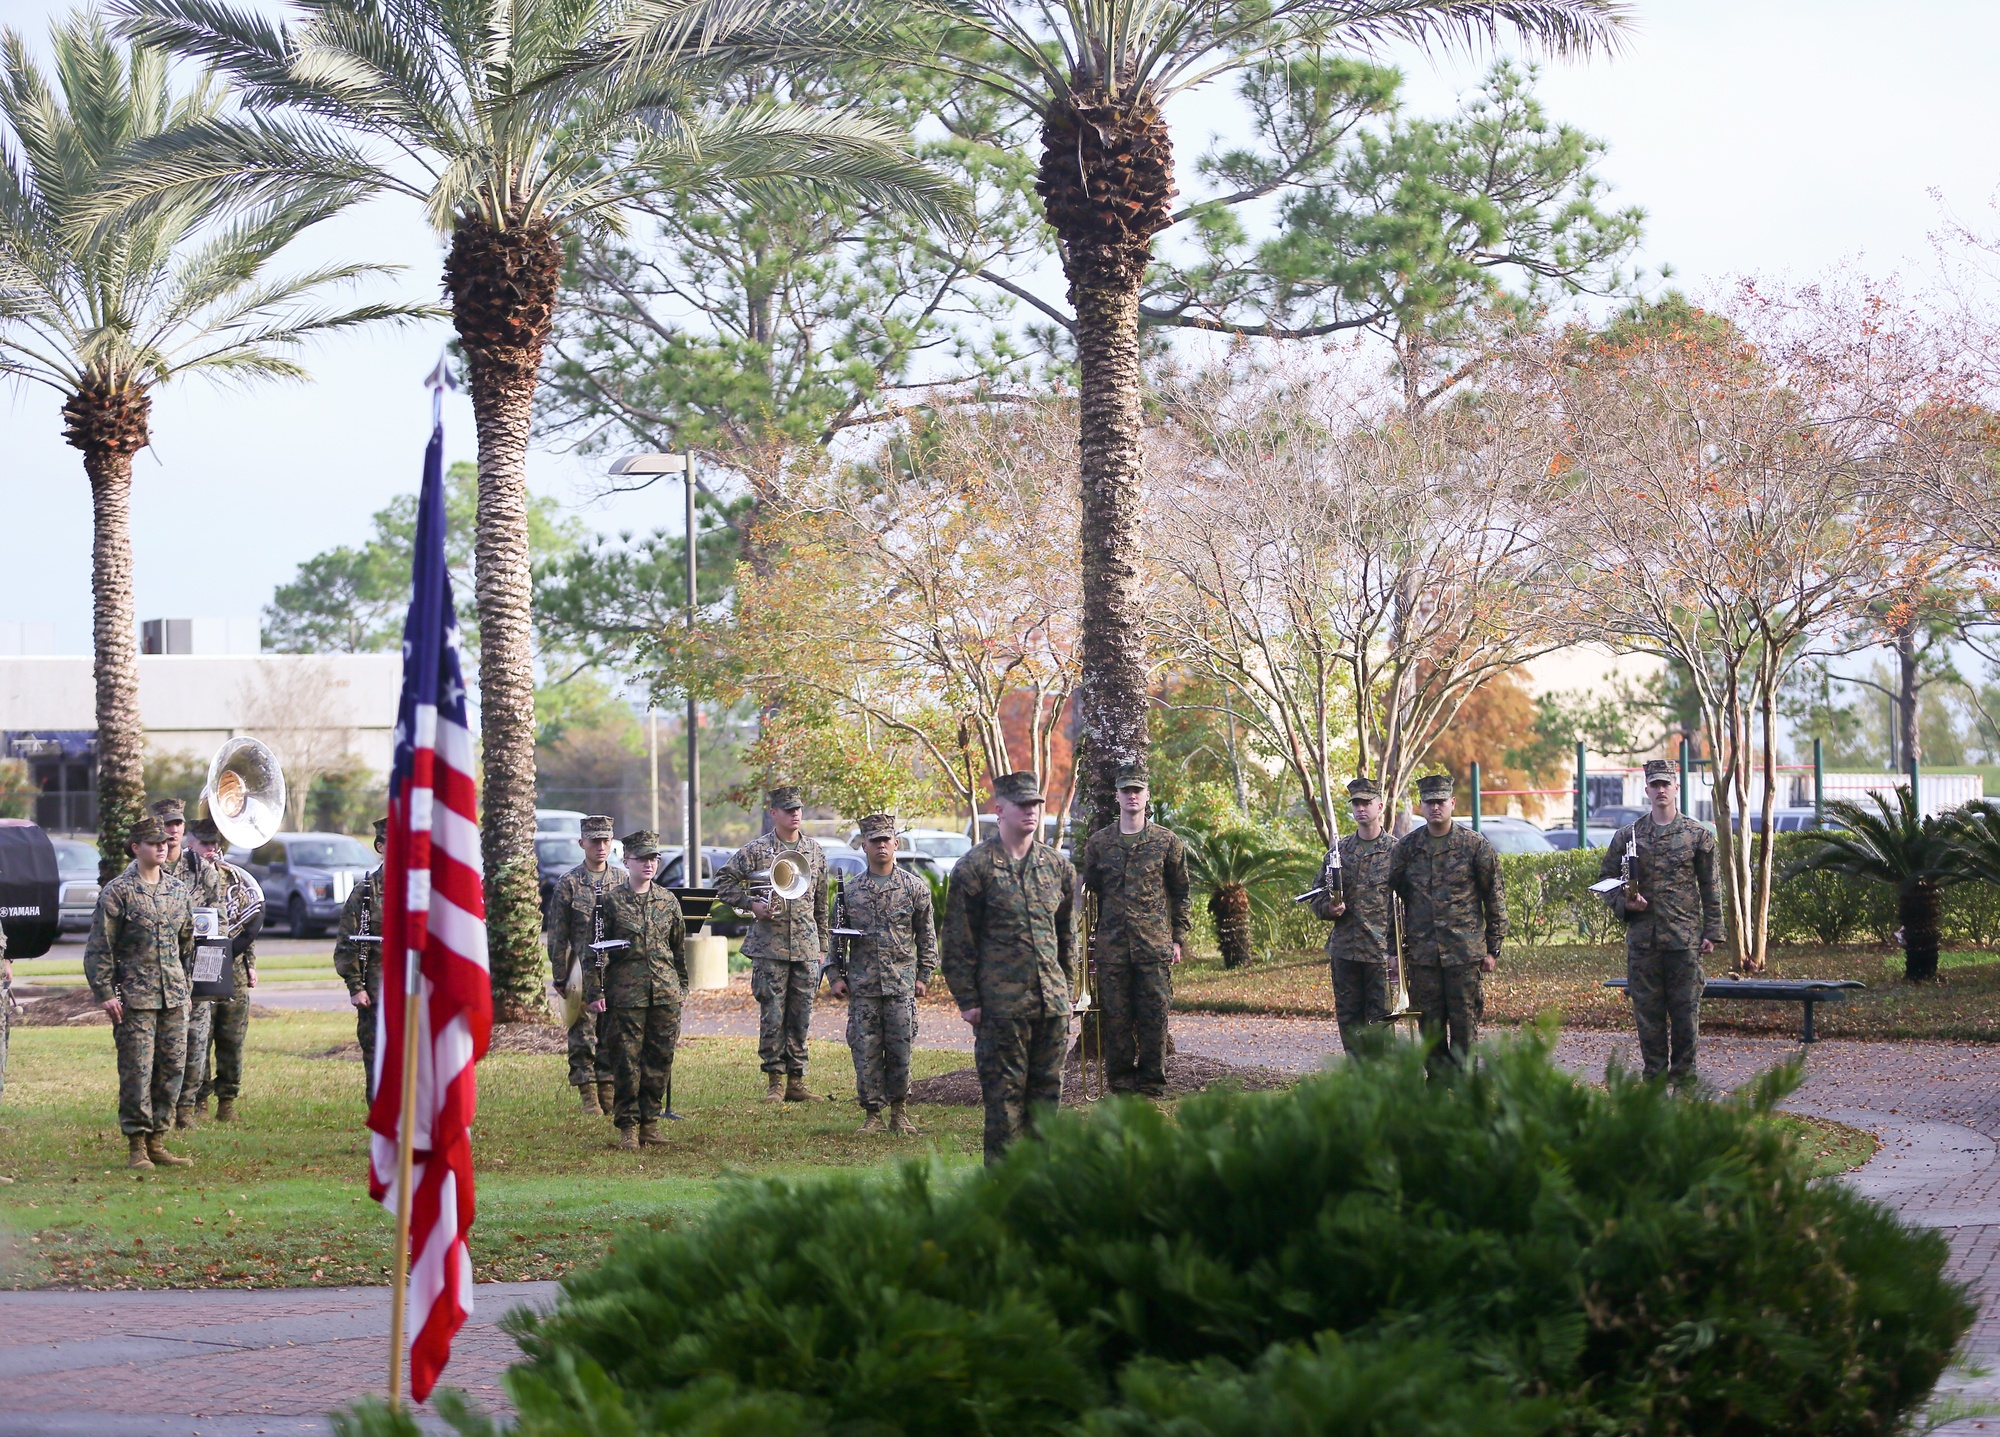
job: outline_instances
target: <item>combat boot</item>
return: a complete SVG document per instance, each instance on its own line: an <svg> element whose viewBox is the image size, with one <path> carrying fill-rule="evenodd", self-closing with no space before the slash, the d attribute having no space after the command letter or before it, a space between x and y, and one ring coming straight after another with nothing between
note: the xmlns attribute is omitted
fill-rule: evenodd
<svg viewBox="0 0 2000 1437"><path fill-rule="evenodd" d="M235 1121L236 1117L235 1101L233 1097L219 1098L215 1118L218 1123L229 1123Z"/></svg>
<svg viewBox="0 0 2000 1437"><path fill-rule="evenodd" d="M654 1146L666 1145L667 1141L660 1133L658 1121L649 1121L640 1123L638 1140L641 1145Z"/></svg>
<svg viewBox="0 0 2000 1437"><path fill-rule="evenodd" d="M774 1103L784 1100L787 1096L787 1087L784 1075L770 1072L767 1076L767 1089L761 1100L767 1103Z"/></svg>
<svg viewBox="0 0 2000 1437"><path fill-rule="evenodd" d="M856 1130L858 1134L880 1134L888 1132L880 1110L867 1110L863 1124Z"/></svg>
<svg viewBox="0 0 2000 1437"><path fill-rule="evenodd" d="M595 1085L599 1109L603 1115L610 1117L614 1116L616 1103L615 1092L615 1083L610 1081L598 1081Z"/></svg>
<svg viewBox="0 0 2000 1437"><path fill-rule="evenodd" d="M640 1136L638 1130L633 1127L620 1127L617 1147L622 1151L637 1151L640 1146Z"/></svg>
<svg viewBox="0 0 2000 1437"><path fill-rule="evenodd" d="M816 1099L816 1095L807 1088L803 1075L791 1075L786 1079L783 1095L783 1102L808 1102Z"/></svg>
<svg viewBox="0 0 2000 1437"><path fill-rule="evenodd" d="M208 1116L208 1101L205 1096L196 1098L194 1102L196 1117L202 1120L206 1120Z"/></svg>
<svg viewBox="0 0 2000 1437"><path fill-rule="evenodd" d="M193 1165L193 1158L173 1154L166 1148L160 1134L154 1133L146 1136L145 1142L147 1155L155 1166L184 1167Z"/></svg>
<svg viewBox="0 0 2000 1437"><path fill-rule="evenodd" d="M128 1139L128 1170L152 1171L155 1166L148 1155L147 1137L143 1134L129 1134Z"/></svg>
<svg viewBox="0 0 2000 1437"><path fill-rule="evenodd" d="M901 1136L918 1136L921 1132L908 1115L906 1101L898 1100L892 1102L888 1126L890 1131Z"/></svg>
<svg viewBox="0 0 2000 1437"><path fill-rule="evenodd" d="M182 1104L177 1107L173 1126L177 1129L184 1130L191 1130L197 1127L196 1110L192 1104Z"/></svg>
<svg viewBox="0 0 2000 1437"><path fill-rule="evenodd" d="M603 1116L603 1110L595 1083L578 1084L581 1111L584 1115Z"/></svg>

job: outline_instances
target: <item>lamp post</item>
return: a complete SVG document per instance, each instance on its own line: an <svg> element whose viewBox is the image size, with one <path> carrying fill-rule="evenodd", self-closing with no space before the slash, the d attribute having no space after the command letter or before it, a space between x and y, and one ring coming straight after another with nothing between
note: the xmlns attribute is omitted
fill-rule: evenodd
<svg viewBox="0 0 2000 1437"><path fill-rule="evenodd" d="M614 477L680 475L684 477L686 544L686 625L691 631L695 623L697 562L695 505L696 483L694 456L690 453L654 453L633 454L615 461L610 472ZM684 827L683 886L700 887L703 875L700 834L700 794L697 702L690 689L687 706L687 792Z"/></svg>

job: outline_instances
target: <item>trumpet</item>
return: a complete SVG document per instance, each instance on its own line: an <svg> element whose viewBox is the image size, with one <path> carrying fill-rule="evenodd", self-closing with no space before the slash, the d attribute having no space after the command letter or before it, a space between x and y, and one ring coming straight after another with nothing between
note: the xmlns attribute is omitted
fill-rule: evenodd
<svg viewBox="0 0 2000 1437"><path fill-rule="evenodd" d="M812 875L808 864L793 855L779 854L770 867L753 873L750 879L753 895L772 904L774 918L784 902L797 900L806 896L812 888Z"/></svg>

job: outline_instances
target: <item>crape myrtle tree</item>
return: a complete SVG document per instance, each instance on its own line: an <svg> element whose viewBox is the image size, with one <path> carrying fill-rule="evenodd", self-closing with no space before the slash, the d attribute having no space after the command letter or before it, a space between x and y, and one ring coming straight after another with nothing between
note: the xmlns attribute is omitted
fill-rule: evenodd
<svg viewBox="0 0 2000 1437"><path fill-rule="evenodd" d="M248 112L138 150L119 188L128 210L158 196L199 197L213 203L305 182L335 202L386 192L421 202L433 226L452 237L443 276L468 373L480 464L475 593L482 638L479 679L485 784L482 841L496 1015L517 1020L539 1009L542 968L534 845L534 665L525 460L539 369L554 317L565 242L619 225L627 174L641 171L666 187L775 189L904 205L929 224L949 219L957 208L951 185L911 158L891 125L846 111L803 109L762 101L717 111L702 102L733 63L729 38L712 28L701 56L657 53L648 64L589 69L575 57L618 32L628 14L623 0L299 0L295 25L213 0L121 0L131 34L214 66L238 82Z"/></svg>
<svg viewBox="0 0 2000 1437"><path fill-rule="evenodd" d="M1567 548L1571 579L1584 605L1578 635L1667 657L1688 675L1714 759L1714 805L1733 960L1742 972L1765 967L1777 780L1776 714L1781 688L1796 665L1860 618L1879 594L1927 586L1950 554L1922 522L1919 495L1953 446L1932 427L1946 375L1933 368L1922 321L1878 295L1819 290L1771 297L1747 288L1724 315L1665 307L1618 323L1605 334L1569 337L1550 358L1567 434L1563 462L1552 468L1548 504L1578 520L1549 535Z"/></svg>
<svg viewBox="0 0 2000 1437"><path fill-rule="evenodd" d="M0 374L50 386L63 396L64 440L81 451L93 498L93 637L98 776L100 875L106 882L125 865L125 833L144 808L144 733L138 697L130 512L133 457L149 444L152 391L184 374L229 381L306 377L292 355L308 339L373 321L413 317L417 311L394 305L326 306L323 292L377 271L367 264L332 265L281 276L270 269L279 251L327 211L319 198L281 186L267 187L258 204L225 220L193 198L159 206L135 221L91 237L91 206L122 151L136 142L197 130L223 113L228 92L206 73L184 89L174 86L164 52L115 43L95 17L58 20L49 37L53 75L42 72L20 33L0 34Z"/></svg>
<svg viewBox="0 0 2000 1437"><path fill-rule="evenodd" d="M1558 53L1585 53L1610 47L1622 31L1627 7L1619 0L1283 0L1251 6L1216 0L1070 0L1031 5L1017 0L901 0L895 5L860 9L845 31L849 52L908 60L972 77L1018 103L1040 123L1041 156L1036 187L1067 278L1078 369L1084 628L1079 710L1088 764L1086 791L1093 826L1116 818L1112 776L1118 764L1144 757L1147 747L1149 670L1145 606L1137 561L1143 516L1140 305L1157 235L1174 221L1173 147L1163 109L1173 97L1231 71L1312 49L1351 49L1398 41L1426 44L1494 38L1504 29ZM693 41L703 30L755 7L738 0L642 0L629 51L637 56ZM806 43L837 48L843 23L809 0L767 0L767 30L775 46L788 30Z"/></svg>

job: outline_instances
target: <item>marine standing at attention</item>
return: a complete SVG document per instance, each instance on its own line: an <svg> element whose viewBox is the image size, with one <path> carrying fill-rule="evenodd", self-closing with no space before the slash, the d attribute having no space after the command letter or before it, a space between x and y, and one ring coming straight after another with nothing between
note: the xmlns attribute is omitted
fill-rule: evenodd
<svg viewBox="0 0 2000 1437"><path fill-rule="evenodd" d="M869 869L844 883L840 908L845 925L862 936L835 935L828 972L832 993L849 1001L847 1036L856 1076L857 1099L865 1114L860 1133L918 1134L907 1113L910 1062L916 1025L916 999L926 995L938 962L931 886L924 878L897 865L898 823L894 813L874 813L859 819L859 834ZM889 1111L886 1127L882 1113L885 1104Z"/></svg>
<svg viewBox="0 0 2000 1437"><path fill-rule="evenodd" d="M356 1033L363 1057L364 1099L373 1097L377 1017L382 985L382 901L383 869L379 866L353 887L342 909L333 957L336 972L346 985L356 1013ZM374 847L378 856L385 853L388 819L374 820Z"/></svg>
<svg viewBox="0 0 2000 1437"><path fill-rule="evenodd" d="M1333 924L1326 942L1337 1020L1344 1050L1353 1053L1370 1027L1384 1023L1389 1015L1388 955L1392 936L1393 902L1388 883L1397 840L1385 831L1384 801L1376 781L1362 777L1346 785L1356 830L1340 838L1322 866L1319 893L1310 901L1314 915Z"/></svg>
<svg viewBox="0 0 2000 1437"><path fill-rule="evenodd" d="M1389 886L1403 903L1405 972L1412 1004L1419 1010L1421 1031L1428 1045L1427 1065L1433 1073L1466 1065L1483 1015L1483 974L1495 970L1508 924L1497 853L1485 836L1453 822L1452 778L1444 774L1419 779L1418 789L1425 824L1400 840L1392 857Z"/></svg>
<svg viewBox="0 0 2000 1437"><path fill-rule="evenodd" d="M801 837L803 798L796 787L774 787L765 798L771 828L736 852L714 879L718 898L732 908L750 913L754 920L741 951L752 960L752 992L760 1007L759 1063L768 1083L762 1101L809 1101L815 1096L806 1086L810 1021L822 966L829 953L828 886L826 859L818 843ZM781 898L758 876L770 870L781 856L804 865L811 879L808 892L797 899Z"/></svg>
<svg viewBox="0 0 2000 1437"><path fill-rule="evenodd" d="M584 860L558 880L550 902L550 953L557 991L566 991L573 970L586 970L595 966L598 955L589 945L598 939L598 905L605 894L624 882L624 876L610 868L609 857L613 842L613 819L597 814L582 820L580 842ZM567 1031L568 1083L578 1090L583 1114L611 1116L614 1096L615 1062L606 1044L607 1014L585 1009ZM587 979L578 971L579 985L587 987Z"/></svg>

